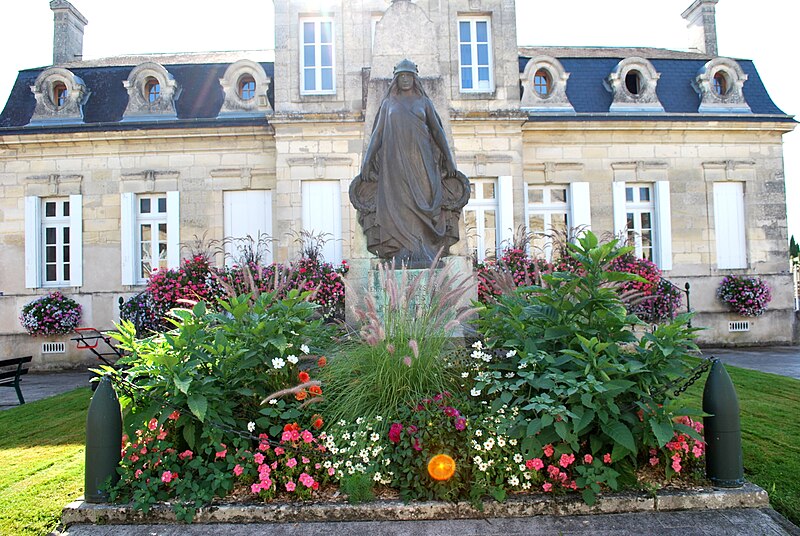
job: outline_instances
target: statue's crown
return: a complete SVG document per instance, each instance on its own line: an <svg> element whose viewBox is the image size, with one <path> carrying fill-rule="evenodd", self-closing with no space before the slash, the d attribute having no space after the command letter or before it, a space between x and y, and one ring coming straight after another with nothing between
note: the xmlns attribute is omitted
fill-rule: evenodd
<svg viewBox="0 0 800 536"><path fill-rule="evenodd" d="M418 68L416 64L412 61L408 59L402 59L394 68L393 74L396 75L402 72L407 72L415 74L418 74Z"/></svg>

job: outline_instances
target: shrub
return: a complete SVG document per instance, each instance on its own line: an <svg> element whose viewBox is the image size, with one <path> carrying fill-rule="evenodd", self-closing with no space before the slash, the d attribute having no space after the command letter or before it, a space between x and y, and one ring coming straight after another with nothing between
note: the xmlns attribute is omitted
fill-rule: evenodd
<svg viewBox="0 0 800 536"><path fill-rule="evenodd" d="M81 305L57 291L27 303L22 309L19 319L23 328L30 334L34 336L42 335L44 336L69 333L80 324L82 310Z"/></svg>
<svg viewBox="0 0 800 536"><path fill-rule="evenodd" d="M131 322L135 327L137 337L142 338L168 329L168 323L164 317L167 311L163 310L157 306L149 292L145 290L129 298L120 305L120 319Z"/></svg>
<svg viewBox="0 0 800 536"><path fill-rule="evenodd" d="M682 304L682 292L667 280L663 279L661 270L651 261L628 254L612 261L610 268L616 271L634 274L640 276L642 280L625 282L620 288L620 294L629 313L634 314L647 323L654 324L674 319L679 308Z"/></svg>
<svg viewBox="0 0 800 536"><path fill-rule="evenodd" d="M722 280L717 290L717 294L720 300L728 306L730 310L744 316L759 316L764 313L771 298L771 291L768 285L760 278L743 276L729 275Z"/></svg>

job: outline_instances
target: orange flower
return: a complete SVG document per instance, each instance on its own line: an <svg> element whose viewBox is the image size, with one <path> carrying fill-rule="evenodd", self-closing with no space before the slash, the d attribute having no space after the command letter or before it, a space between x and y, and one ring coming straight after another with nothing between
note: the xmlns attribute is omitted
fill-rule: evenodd
<svg viewBox="0 0 800 536"><path fill-rule="evenodd" d="M300 382L303 383L307 382L311 379L308 373L304 371L301 371L298 376Z"/></svg>
<svg viewBox="0 0 800 536"><path fill-rule="evenodd" d="M303 389L301 390L295 394L295 398L299 401L304 401L307 397L307 392Z"/></svg>
<svg viewBox="0 0 800 536"><path fill-rule="evenodd" d="M287 423L284 427L284 431L300 430L299 429L299 424L296 422L288 424Z"/></svg>
<svg viewBox="0 0 800 536"><path fill-rule="evenodd" d="M313 421L312 425L315 429L319 429L323 426L324 422L322 418L320 416L316 415L315 414L315 418Z"/></svg>
<svg viewBox="0 0 800 536"><path fill-rule="evenodd" d="M318 367L322 368L323 367L327 364L327 360L325 356L321 356L317 361Z"/></svg>
<svg viewBox="0 0 800 536"><path fill-rule="evenodd" d="M320 395L322 394L322 390L320 386L314 385L309 387L309 392L314 395Z"/></svg>

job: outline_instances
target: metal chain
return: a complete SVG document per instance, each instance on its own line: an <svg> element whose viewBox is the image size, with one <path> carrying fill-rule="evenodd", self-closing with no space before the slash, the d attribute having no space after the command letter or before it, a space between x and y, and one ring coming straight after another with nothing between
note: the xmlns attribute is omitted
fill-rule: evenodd
<svg viewBox="0 0 800 536"><path fill-rule="evenodd" d="M712 360L708 358L704 358L689 374L693 374L689 378L685 379L683 385L677 388L673 392L674 396L677 397L684 393L685 391L701 378L704 373L711 367Z"/></svg>

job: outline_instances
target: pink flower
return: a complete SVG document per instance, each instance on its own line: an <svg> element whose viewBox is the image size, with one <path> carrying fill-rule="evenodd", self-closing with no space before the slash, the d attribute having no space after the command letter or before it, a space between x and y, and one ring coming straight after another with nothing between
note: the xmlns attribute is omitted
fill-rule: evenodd
<svg viewBox="0 0 800 536"><path fill-rule="evenodd" d="M603 462L607 464L609 464L613 461L612 460L610 453L606 453L603 457Z"/></svg>
<svg viewBox="0 0 800 536"><path fill-rule="evenodd" d="M542 469L544 465L543 461L539 458L533 458L535 459L530 459L526 461L526 466L529 470L530 469L538 471Z"/></svg>
<svg viewBox="0 0 800 536"><path fill-rule="evenodd" d="M586 454L583 459L585 464L590 464L593 462L593 458L591 454Z"/></svg>
<svg viewBox="0 0 800 536"><path fill-rule="evenodd" d="M574 463L575 459L575 458L574 454L562 454L559 461L559 465L561 465L561 467L566 468L573 463Z"/></svg>
<svg viewBox="0 0 800 536"><path fill-rule="evenodd" d="M179 411L175 410L168 416L168 419L171 420L175 421L176 420L180 417L180 415Z"/></svg>
<svg viewBox="0 0 800 536"><path fill-rule="evenodd" d="M216 452L216 459L225 458L227 454L227 449L223 449L222 451Z"/></svg>
<svg viewBox="0 0 800 536"><path fill-rule="evenodd" d="M139 456L134 453L129 456L130 461L134 463L138 461L139 460Z"/></svg>
<svg viewBox="0 0 800 536"><path fill-rule="evenodd" d="M284 454L285 450L281 447L276 447L274 450L275 454L279 456L283 454Z"/></svg>
<svg viewBox="0 0 800 536"><path fill-rule="evenodd" d="M543 451L546 457L551 457L554 453L554 449L552 445L553 444L548 444L543 447Z"/></svg>
<svg viewBox="0 0 800 536"><path fill-rule="evenodd" d="M304 464L308 464L310 461L307 457L303 456L301 458L301 462Z"/></svg>
<svg viewBox="0 0 800 536"><path fill-rule="evenodd" d="M332 466L328 468L328 472L327 470L329 476L333 476L335 474L335 470Z"/></svg>
<svg viewBox="0 0 800 536"><path fill-rule="evenodd" d="M677 473L681 472L682 467L680 463L680 458L676 459L673 458L673 461L671 465L672 469Z"/></svg>
<svg viewBox="0 0 800 536"><path fill-rule="evenodd" d="M243 472L243 467L240 465L238 464L234 467L233 472L235 476L240 476Z"/></svg>
<svg viewBox="0 0 800 536"><path fill-rule="evenodd" d="M173 480L174 476L172 472L170 471L166 471L162 473L161 480L161 481L165 483L169 483Z"/></svg>
<svg viewBox="0 0 800 536"><path fill-rule="evenodd" d="M193 456L193 452L192 451L188 449L178 455L181 460L187 459L187 458L191 460Z"/></svg>
<svg viewBox="0 0 800 536"><path fill-rule="evenodd" d="M307 430L303 430L303 431L300 435L300 436L305 443L311 443L313 440L313 434Z"/></svg>
<svg viewBox="0 0 800 536"><path fill-rule="evenodd" d="M283 431L281 436L281 440L282 442L286 442L291 441L292 434L291 431Z"/></svg>
<svg viewBox="0 0 800 536"><path fill-rule="evenodd" d="M649 462L651 466L655 466L658 465L659 461L658 457L654 457L656 456L649 458Z"/></svg>
<svg viewBox="0 0 800 536"><path fill-rule="evenodd" d="M704 448L702 444L695 444L692 448L692 452L695 457L695 458L699 458L703 455L704 451Z"/></svg>
<svg viewBox="0 0 800 536"><path fill-rule="evenodd" d="M262 487L263 486L259 483L253 483L251 486L251 492L255 494L259 493L261 491Z"/></svg>
<svg viewBox="0 0 800 536"><path fill-rule="evenodd" d="M297 464L297 462L295 458L293 457L294 458L290 458L286 463L287 467L292 468L296 466Z"/></svg>
<svg viewBox="0 0 800 536"><path fill-rule="evenodd" d="M292 481L290 481L286 483L285 487L288 492L292 492L295 491L296 487L296 484Z"/></svg>
<svg viewBox="0 0 800 536"><path fill-rule="evenodd" d="M167 431L162 429L157 436L158 441L159 440L163 440L165 439L167 435Z"/></svg>
<svg viewBox="0 0 800 536"><path fill-rule="evenodd" d="M140 478L143 472L141 469L137 469L134 474L134 475L136 479Z"/></svg>
<svg viewBox="0 0 800 536"><path fill-rule="evenodd" d="M259 452L253 456L253 458L255 463L259 465L263 464L264 462L264 455Z"/></svg>
<svg viewBox="0 0 800 536"><path fill-rule="evenodd" d="M157 419L153 418L149 421L148 425L148 429L152 431L156 430L158 423Z"/></svg>
<svg viewBox="0 0 800 536"><path fill-rule="evenodd" d="M547 482L542 485L542 489L546 492L550 492L552 488L552 484L548 482Z"/></svg>
<svg viewBox="0 0 800 536"><path fill-rule="evenodd" d="M466 419L462 417L458 417L455 421L455 426L456 430L461 431L463 431L466 427Z"/></svg>
<svg viewBox="0 0 800 536"><path fill-rule="evenodd" d="M400 437L401 431L402 433L403 428L402 424L398 423L393 423L390 428L388 436L390 441L396 444L400 442L401 438Z"/></svg>

